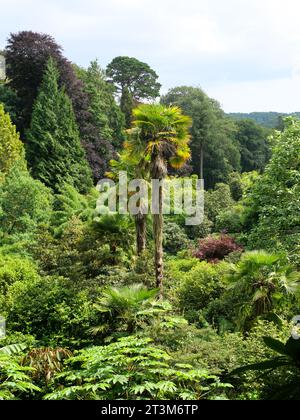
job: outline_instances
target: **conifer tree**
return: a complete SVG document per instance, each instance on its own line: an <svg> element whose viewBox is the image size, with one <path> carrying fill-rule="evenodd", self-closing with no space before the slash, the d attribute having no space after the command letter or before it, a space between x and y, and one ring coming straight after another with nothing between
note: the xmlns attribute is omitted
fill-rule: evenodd
<svg viewBox="0 0 300 420"><path fill-rule="evenodd" d="M124 116L120 108L117 104L114 97L114 89L112 85L107 82L105 73L101 68L97 60L91 62L89 68L86 70L82 68L77 68L77 74L84 84L84 91L88 94L90 106L89 105L89 110L93 127L97 127L100 137L106 140L114 146L114 147L119 148L122 146L124 139L123 131L125 126L125 121ZM108 162L113 156L107 156Z"/></svg>
<svg viewBox="0 0 300 420"><path fill-rule="evenodd" d="M125 87L122 94L120 106L125 118L126 127L129 128L131 127L132 119L133 118L132 113L134 108L136 104L128 88L126 87Z"/></svg>
<svg viewBox="0 0 300 420"><path fill-rule="evenodd" d="M120 127L119 113L114 112L114 106L110 106L110 128L118 132L118 137L114 135L113 144L99 130L94 114L90 112L93 107L92 98L86 90L83 81L79 79L75 71L77 67L64 57L62 49L50 35L28 31L22 31L10 35L5 51L7 75L8 79L5 87L12 90L3 92L0 85L0 101L5 103L6 111L10 112L24 142L28 139L26 137L32 118L33 106L38 94L47 63L50 57L54 60L59 71L59 87L64 87L68 96L71 100L80 136L81 143L85 151L95 182L102 178L107 170L109 161L114 158L114 149L115 139L118 148L123 142L122 134Z"/></svg>
<svg viewBox="0 0 300 420"><path fill-rule="evenodd" d="M21 161L25 162L24 146L16 130L16 128L12 123L9 114L5 113L4 107L0 102L0 172L7 174L12 167L17 161Z"/></svg>
<svg viewBox="0 0 300 420"><path fill-rule="evenodd" d="M30 129L27 134L27 157L34 177L39 179L54 190L58 190L61 185L66 182L72 184L81 192L86 192L92 186L91 173L86 160L85 153L81 145L79 133L76 123L71 101L63 89L59 88L59 73L57 68L53 59L49 59L44 76L33 111L31 125Z"/></svg>

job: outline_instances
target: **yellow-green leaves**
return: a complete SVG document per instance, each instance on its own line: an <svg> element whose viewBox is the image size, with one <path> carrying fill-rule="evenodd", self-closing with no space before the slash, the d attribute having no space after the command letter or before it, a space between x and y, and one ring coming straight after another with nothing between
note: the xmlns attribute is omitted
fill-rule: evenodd
<svg viewBox="0 0 300 420"><path fill-rule="evenodd" d="M9 114L5 113L4 108L2 104L0 104L0 172L7 174L14 164L18 161L24 160L24 149L23 144L20 139L19 135L16 131L16 127L12 123Z"/></svg>

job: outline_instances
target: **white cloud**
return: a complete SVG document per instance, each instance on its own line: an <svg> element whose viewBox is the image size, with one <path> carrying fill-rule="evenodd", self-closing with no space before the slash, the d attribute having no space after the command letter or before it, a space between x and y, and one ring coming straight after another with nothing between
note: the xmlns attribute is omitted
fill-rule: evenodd
<svg viewBox="0 0 300 420"><path fill-rule="evenodd" d="M170 0L51 0L0 0L0 48L4 45L9 33L26 29L50 33L63 45L69 58L83 65L87 65L90 60L98 56L104 66L116 55L132 55L146 61L156 69L167 87L180 83L200 85L206 90L213 93L226 107L244 110L292 108L300 110L300 101L295 93L299 86L297 75L300 73L300 27L299 23L300 7L300 0L188 0L181 2Z"/></svg>
<svg viewBox="0 0 300 420"><path fill-rule="evenodd" d="M199 54L203 53L214 54L218 53L223 54L229 51L234 43L233 40L228 39L226 35L221 32L216 21L212 17L205 15L197 14L193 16L183 16L169 17L167 21L167 28L162 38L166 46L170 48L169 53L176 54Z"/></svg>
<svg viewBox="0 0 300 420"><path fill-rule="evenodd" d="M252 112L256 111L261 112L277 111L278 112L287 113L299 111L300 107L299 97L300 87L300 77L287 78L261 81L255 81L236 83L232 83L211 87L206 92L213 97L217 98L226 112Z"/></svg>

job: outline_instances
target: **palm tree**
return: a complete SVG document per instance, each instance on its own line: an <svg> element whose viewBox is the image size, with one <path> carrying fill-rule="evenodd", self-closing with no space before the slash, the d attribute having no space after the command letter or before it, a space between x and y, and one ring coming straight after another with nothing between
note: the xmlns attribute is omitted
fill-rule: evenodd
<svg viewBox="0 0 300 420"><path fill-rule="evenodd" d="M189 139L190 141L189 128L192 123L190 118L183 115L181 109L177 107L168 107L156 104L145 104L140 106L133 111L133 127L129 132L129 140L126 145L129 154L133 155L143 156L143 162L148 162L151 178L157 180L162 181L167 177L168 171L168 165L176 169L181 168L190 158ZM163 188L160 183L158 202L159 213L153 215L153 230L155 246L155 255L156 285L162 295L163 287Z"/></svg>
<svg viewBox="0 0 300 420"><path fill-rule="evenodd" d="M286 264L281 254L271 254L264 251L253 251L245 253L242 257L241 260L229 275L229 279L233 284L229 287L238 294L242 294L244 298L244 302L239 312L239 321L241 325L252 321L258 317L267 314L273 310L275 306L280 304L288 294L299 294L299 289L300 274L291 266Z"/></svg>
<svg viewBox="0 0 300 420"><path fill-rule="evenodd" d="M135 146L134 155L131 151L131 148L128 147L128 142L125 142L124 148L120 154L117 161L113 159L110 163L110 171L105 174L116 181L118 180L118 176L121 171L126 171L129 180L140 179L149 180L149 171L148 164L145 160L144 155L139 152ZM140 205L141 210L138 214L134 216L136 233L136 247L138 256L142 256L146 248L147 230L147 212L143 210L141 202Z"/></svg>
<svg viewBox="0 0 300 420"><path fill-rule="evenodd" d="M119 287L108 287L103 293L102 297L100 297L94 307L101 313L108 313L113 323L117 323L116 329L124 329L129 334L133 334L141 321L147 319L149 320L162 311L162 308L156 298L158 291L156 290L148 290L143 284L132 284L134 285ZM95 327L91 329L92 333L97 334L105 329L102 324L100 327Z"/></svg>

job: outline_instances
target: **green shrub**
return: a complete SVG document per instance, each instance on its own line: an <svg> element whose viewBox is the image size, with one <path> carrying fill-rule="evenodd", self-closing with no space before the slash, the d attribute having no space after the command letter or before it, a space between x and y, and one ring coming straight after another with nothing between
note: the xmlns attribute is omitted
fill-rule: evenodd
<svg viewBox="0 0 300 420"><path fill-rule="evenodd" d="M200 318L198 312L209 304L209 302L219 297L225 288L225 284L223 280L225 275L228 270L228 264L222 263L213 265L205 262L200 262L196 259L192 259L186 260L171 259L168 263L168 283L167 285L170 289L169 294L174 302L174 306L180 309L190 321L196 321Z"/></svg>
<svg viewBox="0 0 300 420"><path fill-rule="evenodd" d="M48 224L50 220L52 209L52 196L49 189L45 187L42 183L31 178L28 172L18 166L12 168L5 180L0 186L0 239L9 235L22 235L36 232L37 227L43 224Z"/></svg>
<svg viewBox="0 0 300 420"><path fill-rule="evenodd" d="M79 284L86 280L91 280L92 284L98 276L106 275L109 266L112 270L116 267L121 267L125 270L132 269L135 261L134 252L134 239L131 222L127 219L123 218L106 218L103 220L95 222L83 222L79 216L73 215L70 220L63 225L63 229L58 237L53 237L48 230L41 230L36 237L36 243L32 245L32 252L39 262L42 269L46 274L63 276ZM102 280L98 283L101 285Z"/></svg>
<svg viewBox="0 0 300 420"><path fill-rule="evenodd" d="M264 342L267 348L276 354L261 362L249 364L235 370L231 376L244 374L247 372L256 372L258 377L264 384L261 395L262 399L281 400L299 400L300 394L300 372L299 368L300 354L300 341L291 336L286 343L271 336L264 336Z"/></svg>
<svg viewBox="0 0 300 420"><path fill-rule="evenodd" d="M154 346L149 339L138 339L134 337L127 337L105 347L95 347L81 351L78 356L71 358L68 362L69 370L58 376L57 381L58 386L54 392L45 398L51 400L135 400L139 399L158 400L176 400L212 398L218 395L227 386L220 383L217 378L202 370L196 370L191 366L178 365L165 351Z"/></svg>
<svg viewBox="0 0 300 420"><path fill-rule="evenodd" d="M214 190L206 192L205 197L205 212L209 220L210 220L215 224L217 216L222 212L230 208L234 205L234 201L232 198L230 188L227 184L217 184Z"/></svg>
<svg viewBox="0 0 300 420"><path fill-rule="evenodd" d="M85 291L77 292L72 288L72 284L63 278L55 277L39 277L22 281L18 281L8 287L8 290L4 305L5 312L7 316L7 325L10 330L17 331L27 334L31 334L45 346L55 347L60 346L75 347L91 341L88 332L93 314L93 307Z"/></svg>
<svg viewBox="0 0 300 420"><path fill-rule="evenodd" d="M9 286L16 282L28 282L33 281L38 278L38 275L36 265L32 261L19 257L20 256L8 255L4 256L0 254L0 293L3 297L5 295Z"/></svg>
<svg viewBox="0 0 300 420"><path fill-rule="evenodd" d="M190 364L194 366L198 369L204 369L215 375L225 378L235 369L245 364L258 363L276 354L269 349L267 349L264 343L264 337L270 335L278 340L285 341L290 335L291 328L288 322L282 320L282 324L266 321L257 321L251 332L244 334L237 332L231 333L227 332L221 334L211 327L207 326L198 330L195 325L190 325L178 318L176 323L170 324L152 325L145 333L153 339L155 344L167 350L178 363L185 364ZM241 398L251 399L258 398L264 384L263 382L255 379L255 375L247 372L247 375L234 382L235 388L229 392L232 399ZM272 381L277 381L274 377Z"/></svg>
<svg viewBox="0 0 300 420"><path fill-rule="evenodd" d="M3 353L0 348L0 400L17 400L31 393L38 392L41 390L33 384L29 376L31 369L26 367L21 366L17 358L7 354Z"/></svg>
<svg viewBox="0 0 300 420"><path fill-rule="evenodd" d="M217 216L216 221L216 230L221 232L222 231L228 232L230 234L237 233L241 233L244 227L245 209L242 204L237 204L231 208L222 212Z"/></svg>
<svg viewBox="0 0 300 420"><path fill-rule="evenodd" d="M232 197L235 201L239 201L243 196L243 190L242 179L240 173L236 172L234 172L229 175L229 185Z"/></svg>
<svg viewBox="0 0 300 420"><path fill-rule="evenodd" d="M272 322L264 321L258 321L250 333L244 335L238 332L232 333L218 334L215 330L210 327L198 329L195 326L182 323L175 328L162 329L156 332L153 328L149 333L157 345L162 346L167 350L178 363L185 364L190 364L194 366L198 369L205 369L213 374L227 379L229 374L234 370L245 364L259 363L276 355L274 352L266 347L264 343L264 337L270 335L278 340L285 341L290 335L291 328L288 322L284 321L281 326ZM265 382L256 378L254 374L249 372L237 380L230 379L229 382L234 385L234 389L230 390L228 396L231 399L255 399L259 398L265 386ZM271 381L276 382L276 376L273 376Z"/></svg>
<svg viewBox="0 0 300 420"><path fill-rule="evenodd" d="M282 313L292 306L293 303L299 293L300 285L299 281L300 275L294 268L286 263L286 259L281 255L268 253L263 251L247 252L242 257L239 263L231 269L228 275L229 286L220 298L209 304L204 312L207 320L222 329L222 325L226 325L230 328L242 330L249 330L257 319L261 317L267 317L275 311Z"/></svg>
<svg viewBox="0 0 300 420"><path fill-rule="evenodd" d="M164 223L164 247L165 251L171 254L176 254L180 251L188 248L190 244L187 236L184 230L180 226L175 223L169 222Z"/></svg>

